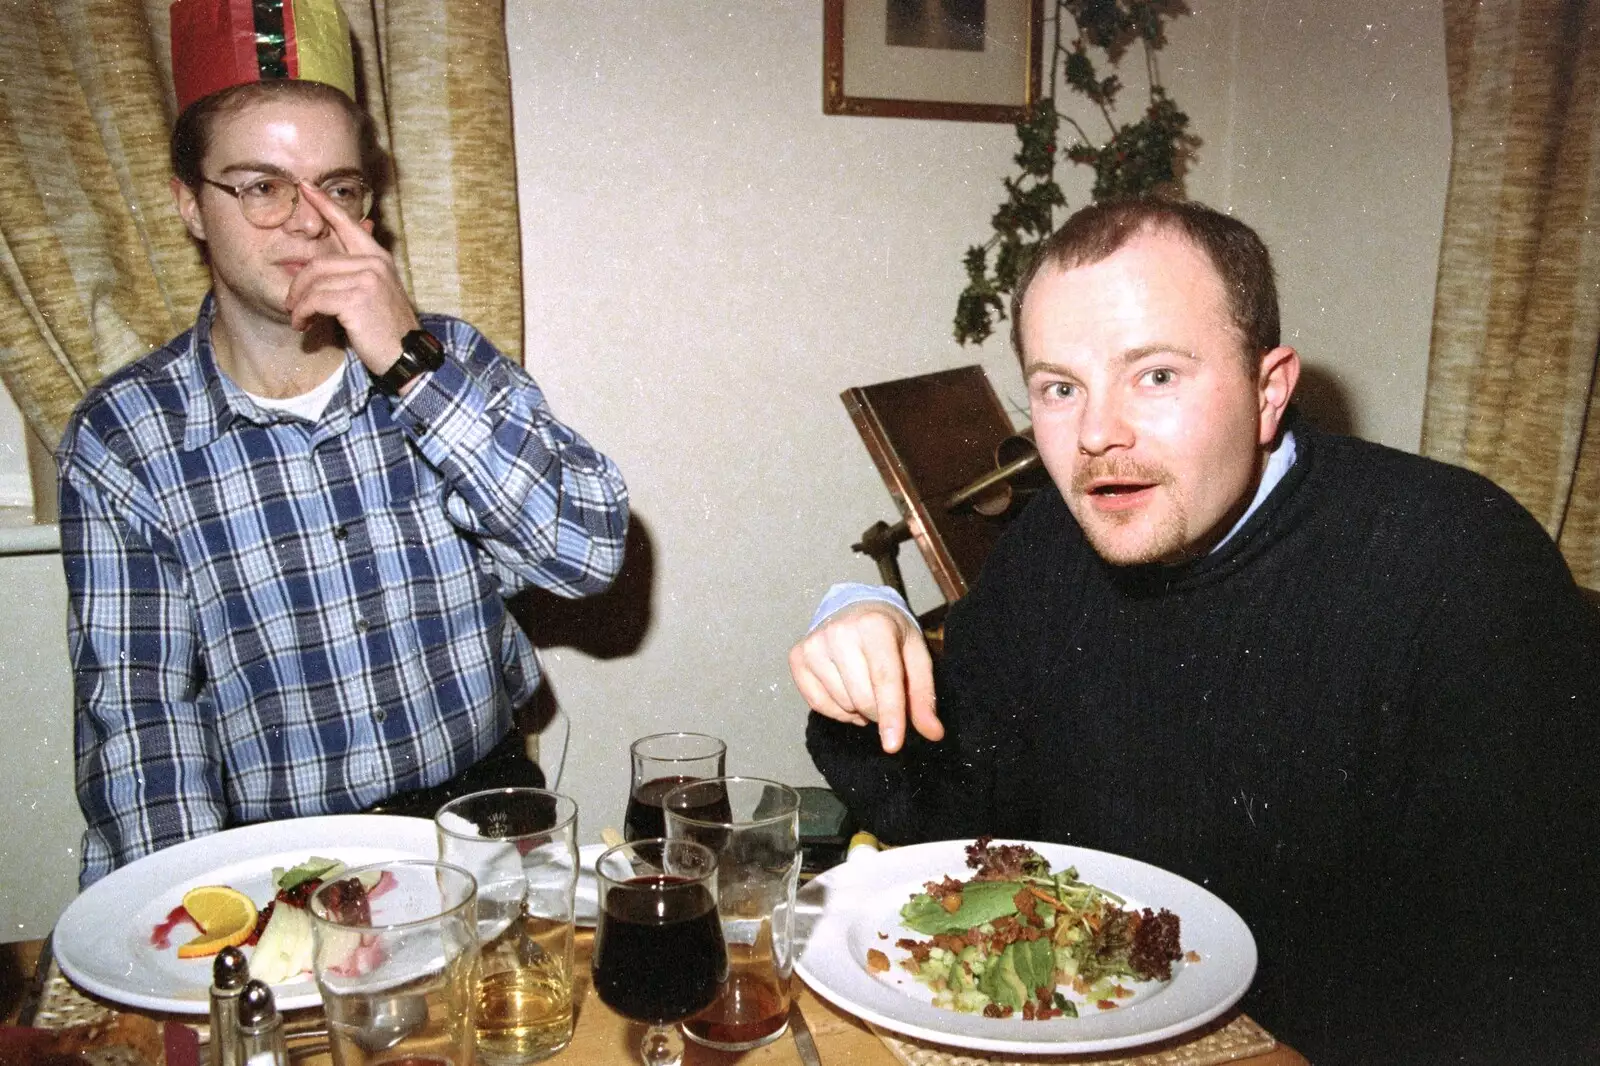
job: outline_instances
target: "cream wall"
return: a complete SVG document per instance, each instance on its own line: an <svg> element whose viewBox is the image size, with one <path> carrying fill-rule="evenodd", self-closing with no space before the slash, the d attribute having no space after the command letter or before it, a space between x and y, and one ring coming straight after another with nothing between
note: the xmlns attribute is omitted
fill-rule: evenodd
<svg viewBox="0 0 1600 1066"><path fill-rule="evenodd" d="M76 892L80 837L84 826L74 797L70 686L65 635L65 584L57 551L0 557L0 698L0 776L9 810L0 823L0 943L42 937L50 931L60 911Z"/></svg>
<svg viewBox="0 0 1600 1066"><path fill-rule="evenodd" d="M784 656L829 582L874 579L874 566L848 546L893 507L837 397L845 387L981 361L1007 404L1023 406L1020 380L1001 341L963 351L949 337L963 248L983 238L1016 146L1004 125L824 116L821 111L821 5L817 0L622 2L511 0L508 6L523 212L528 363L560 412L620 462L653 553L653 617L636 653L606 660L559 648L545 654L557 696L574 721L565 787L578 797L585 838L622 818L629 738L659 729L700 729L728 739L730 769L804 783L818 780L802 747L805 707L789 683ZM1165 80L1205 141L1189 191L1256 224L1278 252L1289 339L1303 350L1326 409L1342 397L1356 431L1404 448L1416 447L1449 143L1439 0L1199 0L1161 55ZM910 547L901 556L919 609L938 601ZM1087 182L1068 190L1073 205L1086 202Z"/></svg>
<svg viewBox="0 0 1600 1066"><path fill-rule="evenodd" d="M669 0L508 0L525 250L528 361L559 412L619 459L650 549L650 619L641 639L612 639L601 657L556 646L544 655L557 696L574 723L564 786L579 798L585 839L622 818L628 739L656 729L701 728L728 738L732 769L804 783L817 780L801 745L805 709L788 682L784 656L829 582L876 576L848 547L872 521L895 514L837 396L845 387L981 361L1005 401L1021 410L1021 385L1003 343L963 351L949 338L962 249L983 237L1015 144L1006 125L822 116L819 0ZM1161 57L1165 81L1204 139L1189 191L1256 224L1278 254L1288 335L1305 355L1328 412L1340 397L1357 432L1411 450L1419 439L1430 305L1449 151L1440 0L1194 0ZM72 802L63 587L57 555L0 556L0 770L13 815L0 825L0 941L43 935L74 890L80 822ZM938 599L909 546L901 556L919 608ZM625 631L633 600L600 605L601 623ZM1088 193L1082 179L1067 195L1080 206Z"/></svg>
<svg viewBox="0 0 1600 1066"><path fill-rule="evenodd" d="M1419 447L1435 278L1451 146L1441 6L1438 0L1242 1L1233 5L1209 5L1189 23L1230 18L1234 76L1219 92L1201 94L1209 107L1220 95L1227 105L1207 121L1195 108L1197 125L1214 144L1203 149L1190 194L1227 207L1257 227L1273 251L1280 280L1286 342L1298 348L1312 369L1307 402L1320 412L1340 400L1357 435L1414 452ZM1205 50L1183 64L1220 62L1221 42L1208 41ZM1187 103L1189 69L1169 79Z"/></svg>

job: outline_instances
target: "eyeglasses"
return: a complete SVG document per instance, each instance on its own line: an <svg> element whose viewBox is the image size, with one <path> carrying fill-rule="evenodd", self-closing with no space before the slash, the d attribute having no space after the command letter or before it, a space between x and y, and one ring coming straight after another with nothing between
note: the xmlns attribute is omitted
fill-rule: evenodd
<svg viewBox="0 0 1600 1066"><path fill-rule="evenodd" d="M293 215L299 204L299 185L295 182L281 177L261 176L243 185L233 186L202 177L203 183L234 195L246 220L258 228L270 229L280 226ZM373 190L361 179L353 177L336 177L318 186L352 221L360 222L367 218L372 207L374 196Z"/></svg>

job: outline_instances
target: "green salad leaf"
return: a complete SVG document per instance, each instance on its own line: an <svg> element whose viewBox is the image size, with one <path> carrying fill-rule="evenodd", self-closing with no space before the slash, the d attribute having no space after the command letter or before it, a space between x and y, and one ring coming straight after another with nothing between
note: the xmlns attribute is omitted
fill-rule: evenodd
<svg viewBox="0 0 1600 1066"><path fill-rule="evenodd" d="M960 907L954 912L946 911L939 900L926 893L915 895L901 910L902 923L909 928L925 935L944 933L959 933L999 918L1018 913L1014 898L1023 887L1020 883L1005 881L968 882L963 888Z"/></svg>
<svg viewBox="0 0 1600 1066"><path fill-rule="evenodd" d="M315 856L285 871L281 868L273 867L273 877L276 888L283 891L290 890L307 881L315 879L328 879L331 874L335 875L346 867L338 860Z"/></svg>
<svg viewBox="0 0 1600 1066"><path fill-rule="evenodd" d="M904 927L932 939L896 941L909 955L900 965L933 991L933 1006L971 1013L1036 1020L1078 1016L1080 1002L1102 1011L1135 994L1125 983L1173 979L1172 965L1183 957L1179 917L1168 910L1126 909L1122 897L1079 879L1074 867L1051 873L1044 858L1024 844L996 844L984 836L967 847L967 864L977 877L960 883L951 876L912 896L899 912Z"/></svg>

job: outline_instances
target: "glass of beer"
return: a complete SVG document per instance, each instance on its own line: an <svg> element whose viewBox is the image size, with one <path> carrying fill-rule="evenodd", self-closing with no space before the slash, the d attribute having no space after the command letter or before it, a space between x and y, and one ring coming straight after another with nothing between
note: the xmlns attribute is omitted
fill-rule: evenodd
<svg viewBox="0 0 1600 1066"><path fill-rule="evenodd" d="M631 766L630 796L624 823L624 839L631 841L665 836L662 807L664 796L678 785L701 779L719 777L725 773L726 744L718 738L692 732L673 732L650 735L634 741L630 748Z"/></svg>
<svg viewBox="0 0 1600 1066"><path fill-rule="evenodd" d="M722 777L682 785L667 794L664 808L668 839L698 841L717 854L718 911L729 960L728 975L713 1003L682 1023L686 1034L697 1043L722 1050L743 1051L775 1040L787 1029L793 972L796 893L802 861L799 833L800 795L779 782L749 777Z"/></svg>
<svg viewBox="0 0 1600 1066"><path fill-rule="evenodd" d="M442 806L435 817L440 859L468 869L478 881L478 933L481 955L477 992L476 1033L477 1061L485 1066L519 1066L545 1059L567 1046L573 1034L574 900L578 869L576 803L567 796L536 788L505 788L469 794Z"/></svg>
<svg viewBox="0 0 1600 1066"><path fill-rule="evenodd" d="M314 949L313 970L326 1010L334 1061L349 1066L377 1062L413 1062L449 1066L472 1066L475 1003L471 981L478 957L475 880L461 867L425 860L398 860L351 869L319 887L309 901Z"/></svg>

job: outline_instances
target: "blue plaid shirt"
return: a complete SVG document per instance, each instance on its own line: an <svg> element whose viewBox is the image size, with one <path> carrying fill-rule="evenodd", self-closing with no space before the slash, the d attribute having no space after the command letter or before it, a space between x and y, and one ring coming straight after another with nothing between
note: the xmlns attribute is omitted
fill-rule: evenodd
<svg viewBox="0 0 1600 1066"><path fill-rule="evenodd" d="M58 452L63 559L69 594L68 637L75 678L77 791L86 819L82 885L143 854L227 826L296 816L357 811L400 791L442 783L486 754L510 728L512 710L532 694L541 676L534 650L505 607L504 598L532 584L572 598L603 590L620 569L628 514L626 490L616 466L552 416L536 383L465 322L431 314L422 319L449 352L445 363L397 400L375 389L362 363L348 353L342 383L317 423L262 409L217 369L209 339L214 303L208 298L193 329L99 384L77 409Z"/></svg>

